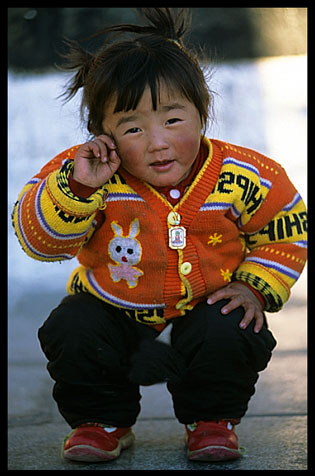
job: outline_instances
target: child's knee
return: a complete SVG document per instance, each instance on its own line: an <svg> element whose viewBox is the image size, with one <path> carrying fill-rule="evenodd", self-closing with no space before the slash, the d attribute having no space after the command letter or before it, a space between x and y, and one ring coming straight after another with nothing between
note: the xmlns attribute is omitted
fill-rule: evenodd
<svg viewBox="0 0 315 476"><path fill-rule="evenodd" d="M195 314L194 318L196 318L199 322L198 324L203 336L206 340L215 342L223 340L227 341L231 337L239 333L240 331L239 325L244 315L244 310L241 306L233 310L228 314L223 314L221 310L229 301L227 298L209 306L205 301L200 308Z"/></svg>
<svg viewBox="0 0 315 476"><path fill-rule="evenodd" d="M82 340L86 336L93 327L91 320L95 315L95 309L93 308L95 297L83 294L79 294L74 296L68 296L62 300L60 304L53 310L38 332L38 337L45 355L49 358L52 351L58 352L65 348L70 349L74 348L77 344L77 342Z"/></svg>

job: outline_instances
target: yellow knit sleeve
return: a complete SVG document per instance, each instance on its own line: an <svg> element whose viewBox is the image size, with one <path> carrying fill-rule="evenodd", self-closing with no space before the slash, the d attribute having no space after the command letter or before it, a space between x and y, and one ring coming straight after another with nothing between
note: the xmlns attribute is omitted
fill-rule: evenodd
<svg viewBox="0 0 315 476"><path fill-rule="evenodd" d="M69 176L73 168L74 162L71 160L65 162L61 169L53 171L47 178L46 185L47 192L53 202L59 209L68 214L77 217L84 217L89 216L96 212L99 208L104 208L107 194L106 186L105 185L101 187L88 198L79 197L73 194L69 186Z"/></svg>
<svg viewBox="0 0 315 476"><path fill-rule="evenodd" d="M12 216L15 232L24 251L34 259L45 261L56 261L70 259L77 255L92 235L96 227L95 218L96 214L100 208L104 208L104 202L107 192L104 186L100 188L88 198L79 197L73 194L68 183L69 176L73 166L73 160L66 160L58 169L50 171L46 177L40 178L35 176L23 189L14 208Z"/></svg>
<svg viewBox="0 0 315 476"><path fill-rule="evenodd" d="M273 312L280 310L289 297L291 288L299 278L305 265L307 257L307 214L305 205L300 195L296 192L290 201L264 226L256 232L245 235L248 252L244 260L233 275L233 279L246 282L261 293L264 297L266 302L266 311Z"/></svg>

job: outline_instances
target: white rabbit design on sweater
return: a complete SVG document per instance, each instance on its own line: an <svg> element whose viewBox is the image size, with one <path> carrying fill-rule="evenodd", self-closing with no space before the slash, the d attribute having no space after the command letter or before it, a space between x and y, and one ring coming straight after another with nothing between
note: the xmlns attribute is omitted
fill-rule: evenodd
<svg viewBox="0 0 315 476"><path fill-rule="evenodd" d="M134 266L140 262L142 254L142 250L140 242L136 238L140 231L139 221L136 217L131 223L129 229L129 233L127 236L123 236L123 229L118 223L114 221L111 223L111 227L115 235L109 243L108 250L111 259L117 263L116 265L108 264L109 271L114 282L118 282L122 279L126 280L128 287L133 288L138 285L138 278L144 274L142 270Z"/></svg>

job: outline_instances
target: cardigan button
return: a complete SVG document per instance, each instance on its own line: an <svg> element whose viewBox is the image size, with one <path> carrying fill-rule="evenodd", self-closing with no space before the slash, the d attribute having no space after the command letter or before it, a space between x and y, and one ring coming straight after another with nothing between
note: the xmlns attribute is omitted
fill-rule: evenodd
<svg viewBox="0 0 315 476"><path fill-rule="evenodd" d="M168 214L167 219L168 224L174 226L174 225L178 225L180 224L181 216L176 212L172 211Z"/></svg>
<svg viewBox="0 0 315 476"><path fill-rule="evenodd" d="M192 266L190 262L185 262L181 265L180 270L183 275L187 275L191 272L192 268Z"/></svg>
<svg viewBox="0 0 315 476"><path fill-rule="evenodd" d="M180 196L180 191L177 189L171 189L169 193L170 197L173 199L178 199Z"/></svg>

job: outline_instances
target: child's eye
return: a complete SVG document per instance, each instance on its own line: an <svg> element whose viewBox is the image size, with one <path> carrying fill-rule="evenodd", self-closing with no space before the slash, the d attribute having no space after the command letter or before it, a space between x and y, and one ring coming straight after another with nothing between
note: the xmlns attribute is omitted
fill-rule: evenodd
<svg viewBox="0 0 315 476"><path fill-rule="evenodd" d="M169 119L167 122L166 120L166 124L175 124L177 122L182 121L178 118L173 118Z"/></svg>
<svg viewBox="0 0 315 476"><path fill-rule="evenodd" d="M132 134L137 133L141 131L141 129L137 127L134 127L129 129L124 133L127 134Z"/></svg>

